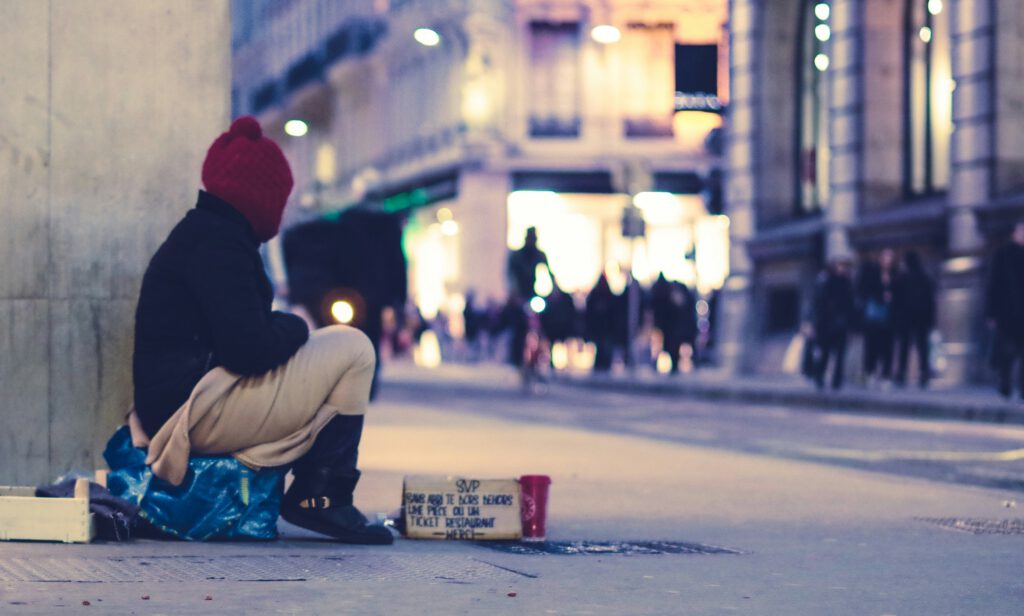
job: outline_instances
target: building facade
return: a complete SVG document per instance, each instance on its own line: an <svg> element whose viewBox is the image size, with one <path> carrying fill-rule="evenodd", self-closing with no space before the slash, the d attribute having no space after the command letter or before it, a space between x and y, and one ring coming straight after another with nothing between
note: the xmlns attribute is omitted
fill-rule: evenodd
<svg viewBox="0 0 1024 616"><path fill-rule="evenodd" d="M1014 0L876 0L786 1L730 0L732 97L726 132L726 209L732 222L731 274L723 292L720 360L737 373L780 369L778 359L804 319L816 276L830 257L869 259L885 248L922 254L938 287L939 378L953 384L984 380L987 367L982 293L987 255L1008 236L1011 221L1024 214L1024 154L1018 144L1024 131L1024 57L1021 53L1024 6Z"/></svg>
<svg viewBox="0 0 1024 616"><path fill-rule="evenodd" d="M296 191L285 224L359 205L403 213L411 295L427 316L446 308L456 311L466 291L499 299L506 295L505 266L508 251L521 245L526 228L535 226L555 279L567 291L588 290L603 271L623 285L628 270L645 283L661 272L709 290L720 287L727 274L727 219L715 215L716 171L720 163L714 141L729 96L725 0L598 1L548 0L411 0L332 2L324 0L292 0L288 2L236 2L234 94L236 115L253 113L282 144L296 172ZM631 217L645 220L643 238L624 237L624 220ZM284 124L298 118L309 128L303 137L287 137Z"/></svg>

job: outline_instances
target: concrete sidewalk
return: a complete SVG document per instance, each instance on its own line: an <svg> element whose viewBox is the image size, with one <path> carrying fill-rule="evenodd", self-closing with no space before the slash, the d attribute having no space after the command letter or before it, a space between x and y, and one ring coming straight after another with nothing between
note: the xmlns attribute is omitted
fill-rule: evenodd
<svg viewBox="0 0 1024 616"><path fill-rule="evenodd" d="M531 556L505 553L469 543L400 541L394 546L373 548L335 545L285 527L284 540L267 544L192 544L143 541L107 545L0 544L0 612L7 614L48 614L75 609L93 613L234 614L784 614L788 616L888 614L1017 615L1024 600L1024 535L1011 529L1020 522L1006 506L1017 494L924 481L549 425L483 418L473 413L413 404L383 403L372 407L362 447L363 478L356 501L368 513L391 510L399 503L402 477L413 473L466 474L485 477L512 477L531 472L553 476L548 537L553 540L629 540L674 541L729 548L740 553L710 554Z"/></svg>
<svg viewBox="0 0 1024 616"><path fill-rule="evenodd" d="M837 392L819 391L805 378L787 375L768 377L745 376L741 377L730 376L714 369L704 369L686 374L660 375L650 370L637 369L633 374L622 371L604 375L573 372L560 372L547 378L551 384L615 392L704 399L753 404L796 406L824 410L858 411L878 414L1003 423L1024 424L1024 402L1017 400L1006 401L993 390L981 387L936 387L925 390L913 387L872 390L853 384ZM422 368L405 361L384 364L383 382L419 387L439 387L456 392L460 390L514 390L520 387L518 374L512 367L494 363L468 364L443 364L436 368Z"/></svg>

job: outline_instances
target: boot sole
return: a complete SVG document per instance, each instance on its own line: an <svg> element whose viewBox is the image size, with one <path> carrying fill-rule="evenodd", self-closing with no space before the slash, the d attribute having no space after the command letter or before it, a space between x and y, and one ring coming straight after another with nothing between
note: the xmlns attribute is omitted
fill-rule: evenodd
<svg viewBox="0 0 1024 616"><path fill-rule="evenodd" d="M282 507L281 517L291 524L332 538L338 542L356 545L392 545L395 539L386 528L380 527L384 532L380 534L375 533L367 534L341 530L335 526L323 523L314 518L308 518L300 514L296 516L295 512L287 511Z"/></svg>

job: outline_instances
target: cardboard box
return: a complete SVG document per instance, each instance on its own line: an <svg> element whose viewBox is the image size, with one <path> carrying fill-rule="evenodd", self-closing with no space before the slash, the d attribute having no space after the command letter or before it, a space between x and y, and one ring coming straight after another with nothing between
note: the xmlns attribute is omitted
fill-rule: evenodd
<svg viewBox="0 0 1024 616"><path fill-rule="evenodd" d="M464 477L409 476L404 479L403 495L404 517L406 536L410 538L461 540L517 540L522 538L522 528L520 508L521 498L519 482L515 479L480 479Z"/></svg>

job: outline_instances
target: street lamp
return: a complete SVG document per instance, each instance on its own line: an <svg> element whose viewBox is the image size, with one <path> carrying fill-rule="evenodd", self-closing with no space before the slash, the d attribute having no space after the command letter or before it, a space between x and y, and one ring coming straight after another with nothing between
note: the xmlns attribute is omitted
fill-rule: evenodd
<svg viewBox="0 0 1024 616"><path fill-rule="evenodd" d="M287 135L294 137L301 137L307 134L308 130L308 126L306 122L298 119L293 119L286 122L284 126L284 130Z"/></svg>
<svg viewBox="0 0 1024 616"><path fill-rule="evenodd" d="M440 43L441 39L440 35L435 30L428 28L419 28L414 31L413 36L416 41L421 44L428 47L432 47L436 46Z"/></svg>
<svg viewBox="0 0 1024 616"><path fill-rule="evenodd" d="M621 32L617 27L606 24L602 24L594 27L591 31L591 35L592 39L601 44L611 44L617 42L621 39Z"/></svg>

